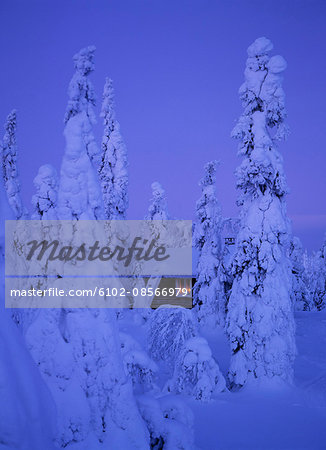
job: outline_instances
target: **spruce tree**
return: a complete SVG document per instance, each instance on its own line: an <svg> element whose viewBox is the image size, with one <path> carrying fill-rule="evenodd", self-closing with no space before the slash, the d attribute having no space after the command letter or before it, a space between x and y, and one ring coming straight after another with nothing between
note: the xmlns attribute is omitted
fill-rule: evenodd
<svg viewBox="0 0 326 450"><path fill-rule="evenodd" d="M152 183L151 187L152 189L152 197L150 201L150 206L149 206L147 215L145 216L145 220L151 221L152 220L160 220L165 221L171 219L168 212L166 195L165 191L158 181ZM149 289L151 287L154 291L159 285L161 278L157 277L151 277L146 284ZM148 297L149 301L151 302L153 298ZM165 228L163 223L162 230ZM141 279L139 282L141 283Z"/></svg>
<svg viewBox="0 0 326 450"><path fill-rule="evenodd" d="M20 192L21 190L17 165L17 141L16 137L17 123L17 114L15 109L8 116L5 125L5 132L1 147L2 153L2 170L5 188L10 206L14 213L15 219L25 219L28 217L28 213L26 209L23 205Z"/></svg>
<svg viewBox="0 0 326 450"><path fill-rule="evenodd" d="M107 310L71 308L58 310L54 314L49 310L42 321L35 321L29 328L28 333L29 347L43 374L53 391L59 414L59 427L58 442L61 447L65 447L72 443L77 443L87 448L99 448L103 445L118 448L121 443L127 448L146 448L148 444L148 434L145 423L141 417L133 395L131 382L127 380L123 367L115 311ZM96 99L88 76L93 70L94 47L87 47L75 55L74 62L76 71L69 86L69 100L65 120L66 149L61 168L61 174L58 198L58 219L97 220L104 218L101 189L97 171L100 158L92 131L94 121L93 108ZM90 226L89 233L93 233Z"/></svg>
<svg viewBox="0 0 326 450"><path fill-rule="evenodd" d="M295 354L295 328L291 295L291 266L287 254L289 245L290 225L286 213L285 199L288 190L284 174L282 158L276 147L276 142L286 136L284 93L282 86L282 73L286 67L286 61L280 56L268 56L273 47L269 40L263 37L256 40L248 49L248 56L245 73L245 81L239 91L244 110L232 134L234 138L240 140L239 153L243 160L236 173L237 179L237 188L242 191L238 203L241 207L241 228L238 235L232 267L234 279L228 306L227 323L227 331L230 339L232 352L229 376L231 386L243 386L249 379L276 378L291 382L293 374L293 365Z"/></svg>
<svg viewBox="0 0 326 450"><path fill-rule="evenodd" d="M105 215L106 219L110 220L125 219L128 206L128 170L127 151L120 132L120 125L116 118L114 100L114 91L111 79L107 78L104 87L102 108L101 115L104 121L104 133L102 141L102 153L101 162L98 170L101 182L103 196Z"/></svg>
<svg viewBox="0 0 326 450"><path fill-rule="evenodd" d="M302 245L300 239L294 236L291 242L289 251L289 255L292 265L292 297L294 305L295 310L304 311L308 311L312 309L311 296L309 290L309 282L307 274L305 270L304 263L304 254Z"/></svg>
<svg viewBox="0 0 326 450"><path fill-rule="evenodd" d="M194 300L198 310L198 317L201 323L209 323L214 326L217 323L223 323L225 314L225 298L223 286L221 279L221 270L222 248L221 234L223 225L223 220L219 203L216 197L216 169L218 165L218 161L211 161L205 165L205 174L200 183L202 194L196 205L196 213L197 219L195 223L193 239L193 245L198 251L198 260L196 274L196 281L193 292Z"/></svg>
<svg viewBox="0 0 326 450"><path fill-rule="evenodd" d="M310 270L311 280L312 309L323 310L326 306L326 235L325 235L323 244L319 251L313 256L312 261L312 270Z"/></svg>
<svg viewBox="0 0 326 450"><path fill-rule="evenodd" d="M165 191L159 182L153 182L151 186L152 190L152 197L147 216L146 215L145 220L167 220L170 218L168 213L166 195Z"/></svg>

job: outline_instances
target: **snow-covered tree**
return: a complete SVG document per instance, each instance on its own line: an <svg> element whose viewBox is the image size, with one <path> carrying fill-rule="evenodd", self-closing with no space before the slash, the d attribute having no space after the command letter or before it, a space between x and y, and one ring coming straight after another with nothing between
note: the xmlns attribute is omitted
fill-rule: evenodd
<svg viewBox="0 0 326 450"><path fill-rule="evenodd" d="M125 373L131 378L135 395L140 412L147 426L150 436L150 443L148 448L159 449L171 448L189 449L194 447L193 438L193 416L191 410L180 397L172 394L164 395L161 390L155 383L160 372L157 366L131 334L120 333L120 337ZM141 326L138 331L141 336ZM127 327L127 321L123 324Z"/></svg>
<svg viewBox="0 0 326 450"><path fill-rule="evenodd" d="M95 46L89 46L82 49L74 55L73 59L75 70L75 72L70 82L68 90L69 97L64 122L66 125L70 119L83 111L85 111L90 120L93 125L96 121L93 108L96 104L96 98L93 85L92 84L88 77L94 70L94 57L96 49Z"/></svg>
<svg viewBox="0 0 326 450"><path fill-rule="evenodd" d="M202 195L196 205L196 213L197 219L195 223L193 239L193 243L198 252L198 260L196 274L196 283L193 290L194 301L198 309L198 317L200 322L209 323L214 326L217 323L223 323L225 316L225 299L221 270L222 248L221 233L223 225L223 220L219 203L216 197L216 169L218 165L218 161L211 161L205 167L205 175L200 182L202 190Z"/></svg>
<svg viewBox="0 0 326 450"><path fill-rule="evenodd" d="M22 335L13 322L9 311L4 308L5 286L4 271L5 245L5 220L15 219L14 214L9 204L3 181L1 178L0 183L0 288L2 303L0 309L0 365L1 369L0 386L0 395L3 406L0 410L0 425L1 447L22 449L29 448L37 450L54 449L55 419L55 412L53 400L39 373L37 368L26 348Z"/></svg>
<svg viewBox="0 0 326 450"><path fill-rule="evenodd" d="M74 56L75 73L69 85L69 99L65 119L65 128L64 133L66 141L66 148L61 167L59 191L58 196L58 215L60 219L100 219L104 218L101 189L97 172L100 161L100 152L96 144L92 130L95 119L93 108L95 104L95 97L92 85L88 77L94 69L94 57L95 47L86 47Z"/></svg>
<svg viewBox="0 0 326 450"><path fill-rule="evenodd" d="M78 309L64 310L57 309L55 316L50 310L46 311L41 320L35 320L29 328L26 336L29 348L54 397L58 413L58 429L57 442L62 447L67 447L75 443L94 450L110 444L114 448L148 448L148 440L146 427L140 415L133 395L131 382L127 378L123 368L117 326L113 311L99 310L82 310Z"/></svg>
<svg viewBox="0 0 326 450"><path fill-rule="evenodd" d="M150 201L150 205L147 214L144 219L149 221L156 220L160 220L165 221L171 219L168 212L166 195L165 191L159 182L153 182L151 186L152 190L152 197ZM159 277L151 277L147 283L147 288L152 288L154 292L159 285L161 278ZM149 311L143 310L145 311L141 314L145 317L151 316ZM153 228L153 238L156 238L157 229ZM150 304L154 297L154 296L148 298ZM161 233L165 237L162 239L166 239L166 235ZM164 224L162 224L162 231L164 227Z"/></svg>
<svg viewBox="0 0 326 450"><path fill-rule="evenodd" d="M149 392L156 389L155 380L157 377L158 368L154 361L150 359L147 354L141 346L131 335L124 333L120 333L121 349L125 371L132 381L134 392L139 393Z"/></svg>
<svg viewBox="0 0 326 450"><path fill-rule="evenodd" d="M309 281L305 270L303 256L304 258L304 253L302 245L300 239L294 236L291 242L289 251L289 255L292 265L292 273L293 277L292 282L293 282L292 293L293 301L295 310L308 311L312 309L311 298L309 290Z"/></svg>
<svg viewBox="0 0 326 450"><path fill-rule="evenodd" d="M102 108L101 115L104 121L104 133L102 141L102 151L101 162L98 170L101 182L103 197L105 214L105 218L109 220L125 219L126 213L128 206L128 170L127 151L120 132L120 125L116 118L114 100L114 91L111 79L107 78L104 87Z"/></svg>
<svg viewBox="0 0 326 450"><path fill-rule="evenodd" d="M196 326L193 316L190 311L181 307L169 307L161 306L151 314L149 328L149 349L151 357L156 361L164 361L172 369L179 354L182 350L186 341L197 335Z"/></svg>
<svg viewBox="0 0 326 450"><path fill-rule="evenodd" d="M145 220L167 220L170 218L168 213L166 196L165 191L161 185L161 184L157 182L153 182L151 186L152 190L152 196L151 203L149 207L147 217L146 215Z"/></svg>
<svg viewBox="0 0 326 450"><path fill-rule="evenodd" d="M167 449L195 449L193 431L193 424L194 418L191 410L179 395L168 395L157 398L146 394L138 397L138 403L142 416L146 423L150 434L150 449L160 450Z"/></svg>
<svg viewBox="0 0 326 450"><path fill-rule="evenodd" d="M212 353L206 340L201 337L193 337L186 341L184 346L177 360L173 376L168 382L166 386L167 391L175 393L183 393L197 400L204 401L210 401L214 395L225 390L226 385L225 380L219 369L218 365L214 359Z"/></svg>
<svg viewBox="0 0 326 450"><path fill-rule="evenodd" d="M5 125L5 132L1 146L2 158L2 172L9 204L13 211L16 219L25 219L28 217L28 213L26 209L23 205L20 192L21 190L17 165L17 142L16 138L17 118L16 110L13 110L8 116Z"/></svg>
<svg viewBox="0 0 326 450"><path fill-rule="evenodd" d="M320 310L326 308L326 235L325 235L323 244L320 250L313 255L311 262L311 266L309 269L308 274L310 277L310 289L312 300L312 305L311 309L315 309Z"/></svg>
<svg viewBox="0 0 326 450"><path fill-rule="evenodd" d="M285 198L288 190L283 169L282 157L276 148L276 142L286 136L287 130L284 122L286 115L282 85L282 73L286 67L286 61L280 56L268 56L273 47L269 40L263 37L256 40L248 49L248 57L245 73L245 81L239 90L244 111L233 131L232 136L240 141L239 154L244 158L236 173L238 189L242 191L238 204L242 207L241 216L241 228L238 235L232 268L234 275L232 290L229 300L227 318L227 330L231 344L232 354L229 375L231 386L242 386L249 380L275 377L291 382L293 374L293 364L296 350L294 337L295 329L291 296L292 281L291 266L287 255L290 237L290 225L286 213Z"/></svg>
<svg viewBox="0 0 326 450"><path fill-rule="evenodd" d="M57 441L61 447L67 447L74 444L93 449L101 448L109 445L113 448L148 448L149 438L145 423L140 415L132 389L132 384L125 374L122 359L115 310L71 308L48 311L30 325L26 337L30 349L55 398L59 419L59 429ZM99 155L92 131L94 121L93 108L95 101L93 89L87 77L93 70L94 47L87 47L74 56L76 72L69 86L69 99L65 122L66 149L62 164L58 198L58 219L104 219L101 188L97 172Z"/></svg>
<svg viewBox="0 0 326 450"><path fill-rule="evenodd" d="M36 194L33 195L32 202L34 211L31 217L34 220L53 220L57 219L57 206L58 184L58 178L56 169L51 164L47 164L40 167L37 175L34 179L34 185L36 189Z"/></svg>

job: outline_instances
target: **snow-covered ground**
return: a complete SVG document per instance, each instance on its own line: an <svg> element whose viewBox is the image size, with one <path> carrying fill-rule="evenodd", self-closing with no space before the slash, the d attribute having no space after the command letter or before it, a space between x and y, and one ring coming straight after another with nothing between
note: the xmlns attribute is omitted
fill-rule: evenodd
<svg viewBox="0 0 326 450"><path fill-rule="evenodd" d="M212 402L208 404L192 402L191 407L194 412L195 440L198 447L203 450L220 449L240 450L245 449L255 450L276 449L281 450L326 449L326 312L296 313L297 332L296 337L298 353L295 365L295 388L282 388L278 386L247 388L235 393L222 393ZM205 336L208 340L221 369L225 375L228 367L229 353L228 343L221 331L216 338L216 333Z"/></svg>

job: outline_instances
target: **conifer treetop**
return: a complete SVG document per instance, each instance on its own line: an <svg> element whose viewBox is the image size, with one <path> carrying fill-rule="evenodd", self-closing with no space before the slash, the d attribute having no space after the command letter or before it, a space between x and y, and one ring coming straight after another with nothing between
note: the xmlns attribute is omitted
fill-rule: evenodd
<svg viewBox="0 0 326 450"><path fill-rule="evenodd" d="M101 182L104 203L105 215L108 220L116 220L125 219L128 206L128 161L127 150L120 132L120 125L116 118L114 96L113 82L110 78L106 78L104 87L101 114L104 124L104 131L101 146L101 156L98 170Z"/></svg>
<svg viewBox="0 0 326 450"><path fill-rule="evenodd" d="M162 186L159 182L156 181L151 184L152 191L152 195L151 204L149 208L148 213L146 220L169 220L169 214L167 208L167 203L165 191Z"/></svg>
<svg viewBox="0 0 326 450"><path fill-rule="evenodd" d="M73 57L74 66L76 70L69 84L68 93L69 99L64 120L65 125L71 117L73 117L79 113L85 111L92 124L96 122L95 115L93 109L96 103L96 98L93 86L87 77L94 71L94 67L95 46L89 46L82 49L77 53Z"/></svg>

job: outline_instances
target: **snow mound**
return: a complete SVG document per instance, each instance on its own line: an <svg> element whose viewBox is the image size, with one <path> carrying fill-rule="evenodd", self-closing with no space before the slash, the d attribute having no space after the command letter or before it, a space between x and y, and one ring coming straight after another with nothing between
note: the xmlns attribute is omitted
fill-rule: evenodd
<svg viewBox="0 0 326 450"><path fill-rule="evenodd" d="M173 377L167 384L166 388L168 392L182 393L201 401L207 402L211 400L214 395L225 390L226 386L225 380L219 369L218 365L212 356L211 350L206 339L199 337L191 338L185 343L184 348L177 361Z"/></svg>
<svg viewBox="0 0 326 450"><path fill-rule="evenodd" d="M264 37L259 37L261 38L258 38L248 47L247 52L249 57L252 57L266 54L272 50L273 46L272 42L268 39Z"/></svg>
<svg viewBox="0 0 326 450"><path fill-rule="evenodd" d="M286 61L283 57L279 55L276 55L271 57L268 64L268 68L270 72L275 74L283 72L285 70L287 66L287 62Z"/></svg>

